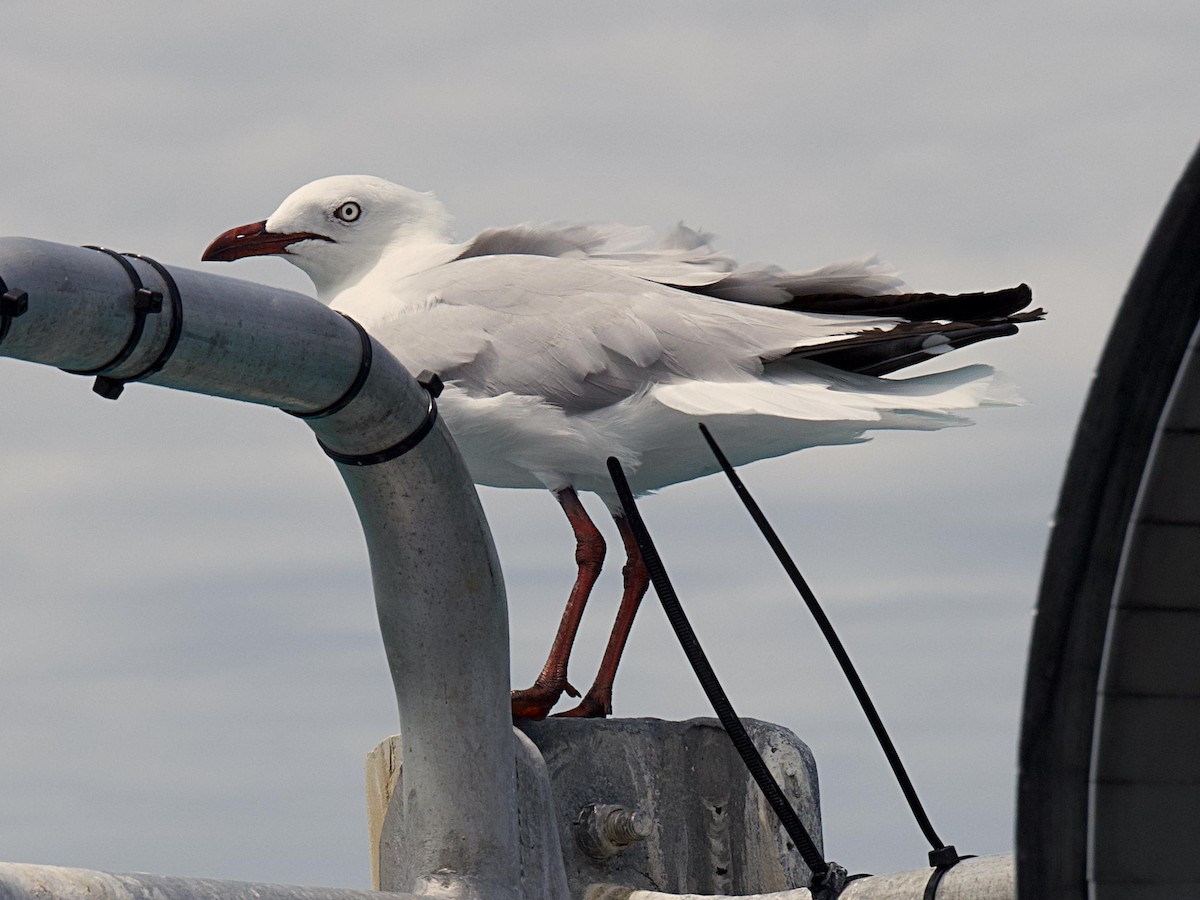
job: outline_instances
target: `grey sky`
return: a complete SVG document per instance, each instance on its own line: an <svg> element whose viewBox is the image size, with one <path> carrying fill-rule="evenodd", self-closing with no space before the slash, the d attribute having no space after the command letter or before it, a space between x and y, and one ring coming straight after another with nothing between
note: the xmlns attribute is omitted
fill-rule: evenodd
<svg viewBox="0 0 1200 900"><path fill-rule="evenodd" d="M815 449L744 471L842 631L944 838L973 853L1010 850L1017 726L1025 651L1047 529L1078 411L1115 307L1157 215L1200 134L1200 9L1176 2L966 4L946 1L915 4L419 4L393 3L22 4L6 11L0 233L127 248L198 269L200 250L222 229L266 216L290 190L320 175L366 171L437 193L457 217L459 234L525 220L572 219L705 227L739 258L802 267L878 251L918 289L956 291L1029 283L1051 318L1019 335L954 354L954 363L993 362L1021 386L1029 406L980 412L975 427L932 434L886 434L861 447ZM5 532L0 564L0 859L108 868L355 886L368 882L361 771L363 755L397 726L357 523L337 474L301 423L264 409L134 385L117 404L99 400L78 377L0 359L0 500ZM814 747L822 780L827 852L853 869L879 872L922 865L924 846L828 654L725 484L714 479L668 489L642 506L696 627L741 714L784 723ZM483 494L506 572L513 625L514 681L529 682L540 665L571 578L571 533L548 495L488 490ZM642 612L616 686L616 713L685 719L708 711L654 600ZM609 573L585 622L572 680L589 680L615 607L616 576ZM278 260L252 260L211 270L309 291L303 275Z"/></svg>

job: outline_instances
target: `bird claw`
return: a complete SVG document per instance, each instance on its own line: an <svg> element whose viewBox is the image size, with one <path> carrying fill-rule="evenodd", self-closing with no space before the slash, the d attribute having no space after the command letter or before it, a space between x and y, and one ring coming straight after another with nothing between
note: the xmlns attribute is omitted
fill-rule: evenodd
<svg viewBox="0 0 1200 900"><path fill-rule="evenodd" d="M611 699L602 699L589 693L577 706L571 709L555 714L554 717L599 718L604 718L611 714Z"/></svg>
<svg viewBox="0 0 1200 900"><path fill-rule="evenodd" d="M565 691L569 692L573 690L565 681L560 685L535 683L531 688L523 690L515 690L511 692L512 715L514 719L523 719L540 720L546 717ZM576 691L572 696L579 696Z"/></svg>

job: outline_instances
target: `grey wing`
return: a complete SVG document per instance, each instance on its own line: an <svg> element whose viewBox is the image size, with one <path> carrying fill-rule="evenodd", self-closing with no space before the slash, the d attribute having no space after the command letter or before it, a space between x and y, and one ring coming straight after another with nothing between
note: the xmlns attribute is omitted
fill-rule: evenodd
<svg viewBox="0 0 1200 900"><path fill-rule="evenodd" d="M735 311L744 305L765 306L809 317L834 316L843 324L853 317L861 317L857 335L826 335L837 340L797 343L788 357L805 357L848 371L881 376L976 342L1015 333L1019 325L1042 318L1043 310L1024 311L1033 301L1028 286L967 294L903 293L900 278L875 257L839 262L798 273L767 265L739 266L733 259L712 249L711 236L680 224L660 239L649 229L614 225L527 225L489 230L465 245L459 259L513 259L512 254L586 262L593 272L608 272L643 285L633 316L627 316L620 301L631 288L619 289L610 327L584 328L574 345L556 350L571 366L561 399L590 409L623 396L636 381L619 359L627 349L640 364L644 384L707 370L720 361L738 368L755 365L738 356L758 319ZM684 350L668 340L656 357L652 347L680 328L686 346L688 316L679 321L676 300L682 291L729 307L728 318L748 320L747 330L738 326L725 336L727 354ZM502 350L494 366L481 366L496 373L498 383L506 383L507 357ZM663 310L645 310L645 302L665 302ZM778 355L764 350L757 358L768 363ZM577 292L569 285L558 299L568 299ZM907 319L899 328L877 324ZM640 333L643 325L651 329L653 340ZM786 335L792 328L774 323Z"/></svg>
<svg viewBox="0 0 1200 900"><path fill-rule="evenodd" d="M522 224L521 225L488 229L466 243L457 259L516 254L562 258L585 259L599 266L664 285L691 288L716 284L738 268L732 257L715 251L711 244L712 235L691 229L680 223L661 237L649 228L610 223L578 224L568 223Z"/></svg>
<svg viewBox="0 0 1200 900"><path fill-rule="evenodd" d="M581 224L561 223L533 224L487 229L466 244L458 259L495 255L516 254L566 258L585 258L599 266L667 286L692 290L714 298L772 306L791 306L797 298L818 295L877 295L897 290L904 284L892 269L874 256L837 262L797 274L777 266L758 264L740 266L733 258L714 249L711 234L693 229L680 222L665 234L657 236L652 229L614 224Z"/></svg>
<svg viewBox="0 0 1200 900"><path fill-rule="evenodd" d="M866 332L890 330L898 321L888 318L800 313L718 301L641 279L583 260L526 256L485 256L457 261L406 280L405 291L423 301L409 304L376 327L390 348L414 370L426 368L482 397L509 392L540 397L570 412L585 412L615 403L655 384L697 380L749 380L761 374L765 362L786 356L801 348L835 345Z"/></svg>

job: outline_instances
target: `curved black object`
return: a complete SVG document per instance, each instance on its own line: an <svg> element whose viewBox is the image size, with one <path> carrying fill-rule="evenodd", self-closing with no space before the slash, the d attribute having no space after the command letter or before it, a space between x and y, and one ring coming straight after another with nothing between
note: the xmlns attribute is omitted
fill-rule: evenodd
<svg viewBox="0 0 1200 900"><path fill-rule="evenodd" d="M63 369L70 374L89 376L100 376L93 389L108 399L117 399L123 387L119 380L104 377L107 373L127 360L136 349L144 331L147 315L161 313L163 297L161 293L146 288L136 270L124 255L107 248L93 245L85 245L85 249L93 250L106 254L120 265L129 279L133 294L132 310L134 318L129 337L117 354L99 366L86 369Z"/></svg>
<svg viewBox="0 0 1200 900"><path fill-rule="evenodd" d="M1113 594L1131 517L1163 412L1200 316L1200 150L1192 158L1165 209L1135 273L1109 337L1079 425L1060 496L1043 575L1029 657L1019 752L1017 815L1017 894L1020 899L1084 900L1088 895L1089 782L1101 668Z"/></svg>
<svg viewBox="0 0 1200 900"><path fill-rule="evenodd" d="M167 289L171 306L171 315L168 338L157 358L140 371L119 381L125 382L140 381L162 370L177 346L182 333L183 318L182 299L178 286L168 268L154 259L142 254L130 253L122 255L142 261L151 267L159 275Z"/></svg>
<svg viewBox="0 0 1200 900"><path fill-rule="evenodd" d="M699 423L699 429L733 488L781 564L809 610L848 682L874 733L919 827L931 846L930 865L936 868L930 882L933 893L945 871L961 860L954 846L947 846L937 834L889 734L849 655L814 593L775 531L704 423Z"/></svg>
<svg viewBox="0 0 1200 900"><path fill-rule="evenodd" d="M346 454L335 451L318 439L317 443L328 457L341 464L360 467L380 464L397 458L416 448L431 432L437 420L437 408L434 391L427 389L428 399L426 413L420 424L410 433L395 443L379 451L365 454Z"/></svg>
<svg viewBox="0 0 1200 900"><path fill-rule="evenodd" d="M632 491L619 461L614 457L608 457L606 464L626 517L633 532L644 563L667 617L702 687L730 740L812 874L810 888L816 900L835 900L847 883L847 871L837 863L826 861L753 744L718 680L679 601L651 537L638 510Z"/></svg>
<svg viewBox="0 0 1200 900"><path fill-rule="evenodd" d="M325 418L342 410L359 394L369 375L373 359L373 348L371 339L364 328L354 319L344 313L338 313L354 327L360 338L361 354L359 368L352 382L344 393L329 405L312 412L297 412L284 410L291 416L303 419Z"/></svg>

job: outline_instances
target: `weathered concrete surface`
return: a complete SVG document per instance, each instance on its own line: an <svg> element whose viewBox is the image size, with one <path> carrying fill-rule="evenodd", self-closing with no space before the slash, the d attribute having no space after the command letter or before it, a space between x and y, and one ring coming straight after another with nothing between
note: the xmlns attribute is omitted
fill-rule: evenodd
<svg viewBox="0 0 1200 900"><path fill-rule="evenodd" d="M368 754L364 765L371 874L371 883L374 889L380 890L381 849L383 842L383 831L389 804L399 782L402 765L402 746L398 735L393 735L382 742Z"/></svg>
<svg viewBox="0 0 1200 900"><path fill-rule="evenodd" d="M525 900L566 900L569 896L549 777L542 755L526 735L513 729L513 748L517 799L518 843L520 896ZM404 838L403 769L403 741L399 734L382 741L366 758L366 778L368 818L373 886L393 884L406 867L406 843Z"/></svg>
<svg viewBox="0 0 1200 900"><path fill-rule="evenodd" d="M937 900L1012 900L1015 896L1015 881L1012 855L998 855L965 860L951 869L943 876L936 893ZM932 871L925 869L870 877L851 882L841 896L841 900L922 900ZM612 885L594 885L585 895L585 900L731 900L733 898L694 894L676 894L638 890ZM736 900L811 900L811 891L802 889L766 894L740 895Z"/></svg>
<svg viewBox="0 0 1200 900"><path fill-rule="evenodd" d="M528 900L566 900L570 895L564 864L564 855L555 815L554 798L549 773L541 753L531 740L518 729L514 729L517 745L517 786L520 860L519 865L522 894Z"/></svg>
<svg viewBox="0 0 1200 900"><path fill-rule="evenodd" d="M582 897L589 884L605 882L653 890L735 894L783 890L807 884L810 874L756 787L717 719L670 722L655 719L551 720L519 723L541 751L549 770L571 897ZM822 842L815 762L809 749L790 731L768 723L744 720L751 737L819 848ZM651 836L610 859L592 859L579 849L571 825L581 808L593 804L617 804L649 813L657 825Z"/></svg>
<svg viewBox="0 0 1200 900"><path fill-rule="evenodd" d="M521 883L525 900L583 896L589 887L599 882L633 889L730 894L779 891L808 884L810 873L758 790L717 719L670 722L655 719L551 720L518 723L525 745L516 748ZM398 737L383 742L367 759L372 852L380 883L389 885L390 873L402 865L402 755ZM822 842L815 762L809 749L786 728L754 720L745 720L747 731L819 848ZM579 847L573 828L580 810L593 804L616 804L648 813L656 823L651 836L608 859L593 859Z"/></svg>

